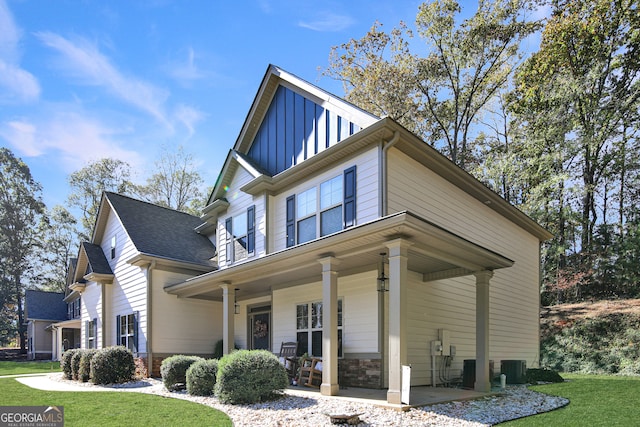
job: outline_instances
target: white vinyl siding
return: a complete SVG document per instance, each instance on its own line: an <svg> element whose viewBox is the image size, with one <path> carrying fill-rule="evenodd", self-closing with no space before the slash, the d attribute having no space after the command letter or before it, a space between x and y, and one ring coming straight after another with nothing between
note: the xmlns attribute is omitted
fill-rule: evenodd
<svg viewBox="0 0 640 427"><path fill-rule="evenodd" d="M127 263L127 260L138 254L137 250L123 228L116 215L110 210L101 246L115 276L113 283L105 285L108 304L108 308L105 314L105 332L107 336L106 346L116 345L120 343L119 327L116 323L116 316L125 316L132 313L138 312L138 352L143 354L147 352L146 340L147 320L146 311L147 289L146 274L144 269ZM115 258L110 259L112 237L116 238Z"/></svg>
<svg viewBox="0 0 640 427"><path fill-rule="evenodd" d="M265 255L266 217L265 196L254 197L239 190L254 178L243 168L238 165L233 179L227 191L226 197L230 204L229 208L218 216L216 235L218 239L216 246L218 250L218 261L221 268L227 267L233 258L228 255L226 247L227 232L225 228L225 222L227 218L235 218L244 215L246 219L247 209L251 206L255 206L255 245L254 252L248 255L249 259L256 257Z"/></svg>
<svg viewBox="0 0 640 427"><path fill-rule="evenodd" d="M313 177L285 190L271 198L271 214L273 218L271 233L272 240L271 245L273 251L278 251L286 248L286 198L292 195L297 195L311 188L319 188L320 184L338 176L342 177L345 170L356 165L356 225L376 219L378 215L378 184L377 180L378 166L377 146L370 150L343 162L333 164L331 168Z"/></svg>
<svg viewBox="0 0 640 427"><path fill-rule="evenodd" d="M192 276L159 270L154 270L152 274L152 301L153 305L152 320L152 347L154 353L189 354L195 354L208 355L212 354L216 342L222 338L222 302L185 298L177 298L164 292L163 287L168 284L180 282Z"/></svg>
<svg viewBox="0 0 640 427"><path fill-rule="evenodd" d="M87 343L86 337L88 336L87 324L94 319L97 319L97 324L95 340L96 346L95 348L102 348L102 338L104 331L102 321L102 292L101 285L94 282L88 282L85 289L82 293L80 306L81 310L80 326L81 328L81 347L86 349Z"/></svg>
<svg viewBox="0 0 640 427"><path fill-rule="evenodd" d="M378 308L376 284L377 271L338 277L338 298L342 300L343 308L343 353L346 358L349 353L376 353L378 349L378 337L377 333L378 317ZM273 291L272 317L273 345L278 348L282 341L296 341L296 308L297 304L322 301L322 282L309 283L311 284L276 290Z"/></svg>
<svg viewBox="0 0 640 427"><path fill-rule="evenodd" d="M499 361L505 359L523 359L531 367L537 360L538 350L539 286L539 244L536 238L499 214L492 209L397 150L391 150L389 154L389 213L405 210L412 212L462 237L503 255L515 261L514 267L496 270L490 285L490 338L491 358L499 367ZM451 305L454 310L464 301L464 305L458 313L461 319L468 318L472 321L465 326L469 329L467 342L462 336L458 340L452 332L452 344L459 346L462 351L456 358L458 363L475 355L475 276L421 284L421 289L435 290L440 286L444 290L433 296L438 306ZM436 336L440 317L436 316L434 326L429 326L432 336ZM418 304L418 298L408 298L412 305ZM463 321L453 319L453 325ZM410 306L410 313L418 309Z"/></svg>

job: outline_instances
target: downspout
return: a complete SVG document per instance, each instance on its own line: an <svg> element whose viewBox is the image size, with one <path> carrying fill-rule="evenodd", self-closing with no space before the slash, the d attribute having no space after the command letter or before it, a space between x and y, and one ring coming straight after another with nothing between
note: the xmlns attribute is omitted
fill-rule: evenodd
<svg viewBox="0 0 640 427"><path fill-rule="evenodd" d="M379 208L379 217L383 217L387 215L388 205L387 190L388 192L387 165L388 150L395 145L399 139L399 131L394 131L393 137L388 141L381 141L381 149L379 153L380 158L379 163L380 191L379 197L380 201Z"/></svg>
<svg viewBox="0 0 640 427"><path fill-rule="evenodd" d="M106 283L99 283L101 289L102 311L101 309L102 325L101 344L101 348L107 348L106 341L106 327L107 323L105 322L106 316ZM120 326L116 325L116 329ZM83 336L81 339L85 339ZM81 317L82 320L82 314ZM117 329L116 332L117 335ZM96 333L97 335L97 330ZM86 332L85 335L86 337ZM96 340L97 342L97 337Z"/></svg>
<svg viewBox="0 0 640 427"><path fill-rule="evenodd" d="M147 268L147 305L146 309L147 323L146 346L147 356L147 372L148 378L152 376L153 363L152 342L152 272L156 266L156 262L154 259Z"/></svg>
<svg viewBox="0 0 640 427"><path fill-rule="evenodd" d="M387 195L387 189L388 185L387 178L387 162L388 150L398 142L399 138L399 131L394 131L393 137L388 141L380 141L379 160L379 207L379 217L381 218L387 215L388 206ZM378 349L380 356L381 363L380 378L380 388L384 388L385 368L385 350L384 346L385 340L385 292L378 292L378 307L379 311L378 338Z"/></svg>

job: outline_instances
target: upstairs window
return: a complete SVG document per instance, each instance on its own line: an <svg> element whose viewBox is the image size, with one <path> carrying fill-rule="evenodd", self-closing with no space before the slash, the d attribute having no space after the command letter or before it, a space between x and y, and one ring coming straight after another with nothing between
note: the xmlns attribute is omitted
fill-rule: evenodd
<svg viewBox="0 0 640 427"><path fill-rule="evenodd" d="M243 260L255 252L255 206L250 206L247 211L233 217L227 218L225 222L226 236L226 255L227 263L231 263Z"/></svg>
<svg viewBox="0 0 640 427"><path fill-rule="evenodd" d="M318 236L322 237L339 231L345 228L355 225L355 195L356 191L355 184L356 167L353 166L340 175L326 181L317 186L286 198L286 211L287 221L286 228L287 248L313 240Z"/></svg>

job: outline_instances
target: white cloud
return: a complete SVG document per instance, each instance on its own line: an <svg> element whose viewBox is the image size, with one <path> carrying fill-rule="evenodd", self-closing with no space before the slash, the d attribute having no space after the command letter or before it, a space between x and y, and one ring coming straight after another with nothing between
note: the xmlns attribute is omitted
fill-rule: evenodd
<svg viewBox="0 0 640 427"><path fill-rule="evenodd" d="M137 78L123 74L110 62L109 58L102 54L97 47L85 39L80 38L76 43L57 34L49 32L41 32L36 34L45 45L59 52L63 57L62 65L69 73L78 77L86 84L99 86L103 87L120 99L137 108L146 112L162 122L167 123L164 111L164 104L168 97L168 92Z"/></svg>
<svg viewBox="0 0 640 427"><path fill-rule="evenodd" d="M192 107L183 104L179 104L175 109L174 114L175 118L182 124L183 124L188 131L188 137L192 136L195 132L195 125L202 120L205 116L205 114L198 110Z"/></svg>
<svg viewBox="0 0 640 427"><path fill-rule="evenodd" d="M11 102L29 102L37 99L40 94L40 87L37 79L29 72L20 67L20 56L18 50L18 46L21 36L21 32L15 23L5 1L0 0L0 101Z"/></svg>
<svg viewBox="0 0 640 427"><path fill-rule="evenodd" d="M171 65L169 72L171 76L180 81L188 83L204 78L205 74L199 69L195 63L196 56L193 47L188 47L186 54L186 61Z"/></svg>
<svg viewBox="0 0 640 427"><path fill-rule="evenodd" d="M329 12L321 12L316 15L318 19L311 21L299 21L298 26L320 32L337 32L346 29L355 23L351 17L344 15L340 15Z"/></svg>
<svg viewBox="0 0 640 427"><path fill-rule="evenodd" d="M60 163L60 167L68 172L78 169L78 165L83 165L91 161L106 157L121 159L128 162L134 168L143 164L143 158L139 153L123 147L123 143L117 137L123 130L111 129L94 119L79 113L66 111L56 113L41 122L36 122L25 119L19 119L0 123L0 136L8 142L20 155L27 157L49 156L53 161Z"/></svg>

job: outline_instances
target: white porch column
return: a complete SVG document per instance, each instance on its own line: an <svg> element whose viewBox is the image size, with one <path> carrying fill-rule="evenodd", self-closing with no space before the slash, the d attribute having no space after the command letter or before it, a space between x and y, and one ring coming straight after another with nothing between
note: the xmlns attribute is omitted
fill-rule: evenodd
<svg viewBox="0 0 640 427"><path fill-rule="evenodd" d="M476 377L474 389L480 392L487 392L491 391L491 383L489 367L490 349L490 331L489 327L490 307L490 281L494 272L485 270L474 273L476 280L476 365L475 367Z"/></svg>
<svg viewBox="0 0 640 427"><path fill-rule="evenodd" d="M338 273L334 270L340 261L332 256L328 256L319 260L322 266L323 321L322 344L323 359L322 362L322 383L320 389L322 395L337 395L339 390L338 377L338 298L337 291Z"/></svg>
<svg viewBox="0 0 640 427"><path fill-rule="evenodd" d="M411 243L400 238L387 243L389 251L389 294L388 331L389 335L388 344L388 362L389 366L388 377L389 388L387 394L387 402L394 404L401 404L402 376L402 365L407 365L406 314L407 285L408 269L408 249Z"/></svg>
<svg viewBox="0 0 640 427"><path fill-rule="evenodd" d="M231 353L234 349L234 336L235 290L230 283L227 283L220 285L223 291L223 355Z"/></svg>

